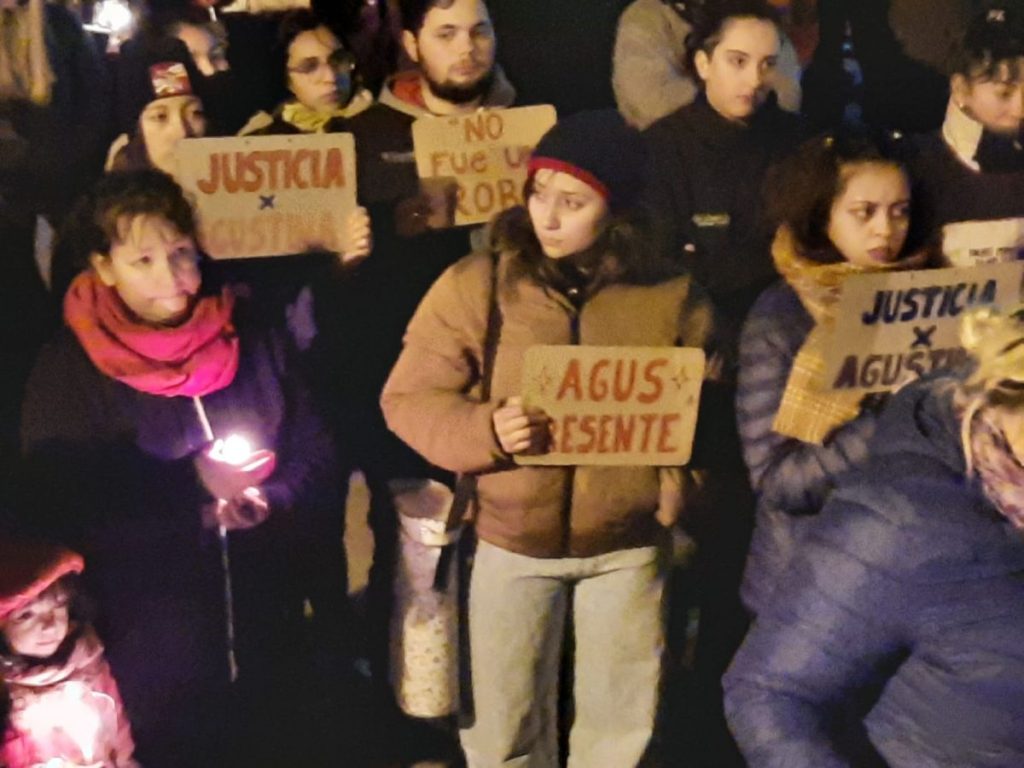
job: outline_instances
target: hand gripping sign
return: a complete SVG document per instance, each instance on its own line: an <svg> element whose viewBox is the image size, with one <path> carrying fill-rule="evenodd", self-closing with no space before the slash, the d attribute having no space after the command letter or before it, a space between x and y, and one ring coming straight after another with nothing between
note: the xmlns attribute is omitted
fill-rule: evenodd
<svg viewBox="0 0 1024 768"><path fill-rule="evenodd" d="M349 133L188 139L178 145L179 179L197 210L202 248L213 258L225 259L296 254L311 250L339 251L345 218L356 205L356 177L354 137Z"/></svg>
<svg viewBox="0 0 1024 768"><path fill-rule="evenodd" d="M704 351L695 348L653 347L536 346L526 352L523 377L524 406L542 409L552 421L549 451L542 455L516 456L517 463L532 465L559 465L680 466L690 460L705 362Z"/></svg>
<svg viewBox="0 0 1024 768"><path fill-rule="evenodd" d="M540 139L556 122L555 108L549 105L509 109L480 110L468 115L420 118L412 126L417 171L426 191L443 197L448 186L455 186L453 223L457 226L488 222L496 213L522 203L522 190L526 180L529 155Z"/></svg>
<svg viewBox="0 0 1024 768"><path fill-rule="evenodd" d="M838 390L885 391L896 389L908 380L937 370L955 367L965 362L967 354L959 344L959 327L964 314L972 309L988 306L1009 307L1020 301L1024 261L972 267L869 274L850 277L843 284L833 336L827 347L825 378L826 388Z"/></svg>

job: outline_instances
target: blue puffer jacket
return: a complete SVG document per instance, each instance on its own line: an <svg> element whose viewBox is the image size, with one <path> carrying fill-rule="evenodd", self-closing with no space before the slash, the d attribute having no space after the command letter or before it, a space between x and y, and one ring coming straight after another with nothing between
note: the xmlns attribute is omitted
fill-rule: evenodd
<svg viewBox="0 0 1024 768"><path fill-rule="evenodd" d="M950 401L949 377L911 385L895 396L880 420L869 463L835 491L804 540L801 551L756 622L725 677L727 719L752 768L806 766L833 768L866 764L835 737L838 716L850 713L850 703L873 693L862 721L871 744L891 768L1012 768L1024 765L1024 536L999 515L974 482L966 479L958 422Z"/></svg>
<svg viewBox="0 0 1024 768"><path fill-rule="evenodd" d="M765 602L793 556L797 544L810 520L820 509L839 475L866 459L868 441L875 429L875 416L868 410L832 433L821 447L775 433L772 427L797 353L815 324L792 288L781 279L762 293L745 322L741 339L737 399L737 421L745 458L758 500L756 524L741 591L745 606L756 614Z"/></svg>

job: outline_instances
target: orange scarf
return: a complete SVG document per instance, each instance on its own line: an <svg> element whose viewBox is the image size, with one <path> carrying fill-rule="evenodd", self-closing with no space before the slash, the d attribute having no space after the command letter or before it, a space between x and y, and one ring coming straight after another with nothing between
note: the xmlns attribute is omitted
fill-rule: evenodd
<svg viewBox="0 0 1024 768"><path fill-rule="evenodd" d="M827 389L824 378L826 362L825 350L835 326L835 315L843 283L848 276L870 272L914 269L923 266L926 260L926 253L913 254L890 264L869 267L856 265L849 262L822 263L800 253L789 229L784 226L779 228L772 246L772 254L777 270L798 295L803 306L814 319L815 324L794 360L780 406L773 423L774 432L809 443L821 445L832 431L859 415L863 393L834 391Z"/></svg>

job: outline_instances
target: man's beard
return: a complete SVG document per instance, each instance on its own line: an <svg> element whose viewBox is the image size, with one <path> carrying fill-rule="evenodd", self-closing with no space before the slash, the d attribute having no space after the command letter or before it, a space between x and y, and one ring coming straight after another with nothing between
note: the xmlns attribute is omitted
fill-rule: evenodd
<svg viewBox="0 0 1024 768"><path fill-rule="evenodd" d="M423 79L430 91L437 98L455 104L467 104L482 98L490 91L495 76L493 66L488 72L475 82L466 84L457 84L450 81L438 82L432 79L428 72L424 69L421 70Z"/></svg>

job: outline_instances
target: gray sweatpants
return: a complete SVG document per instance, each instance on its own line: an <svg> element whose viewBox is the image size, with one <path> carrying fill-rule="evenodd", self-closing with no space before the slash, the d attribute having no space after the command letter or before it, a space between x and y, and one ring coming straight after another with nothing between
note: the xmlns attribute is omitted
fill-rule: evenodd
<svg viewBox="0 0 1024 768"><path fill-rule="evenodd" d="M557 694L566 612L572 604L575 641L575 716L569 739L569 768L628 768L639 765L651 741L658 703L664 641L663 618L664 577L662 560L656 547L636 548L588 558L539 559L515 554L481 540L477 550L470 583L469 628L475 723L460 733L469 768L554 768L558 765Z"/></svg>

